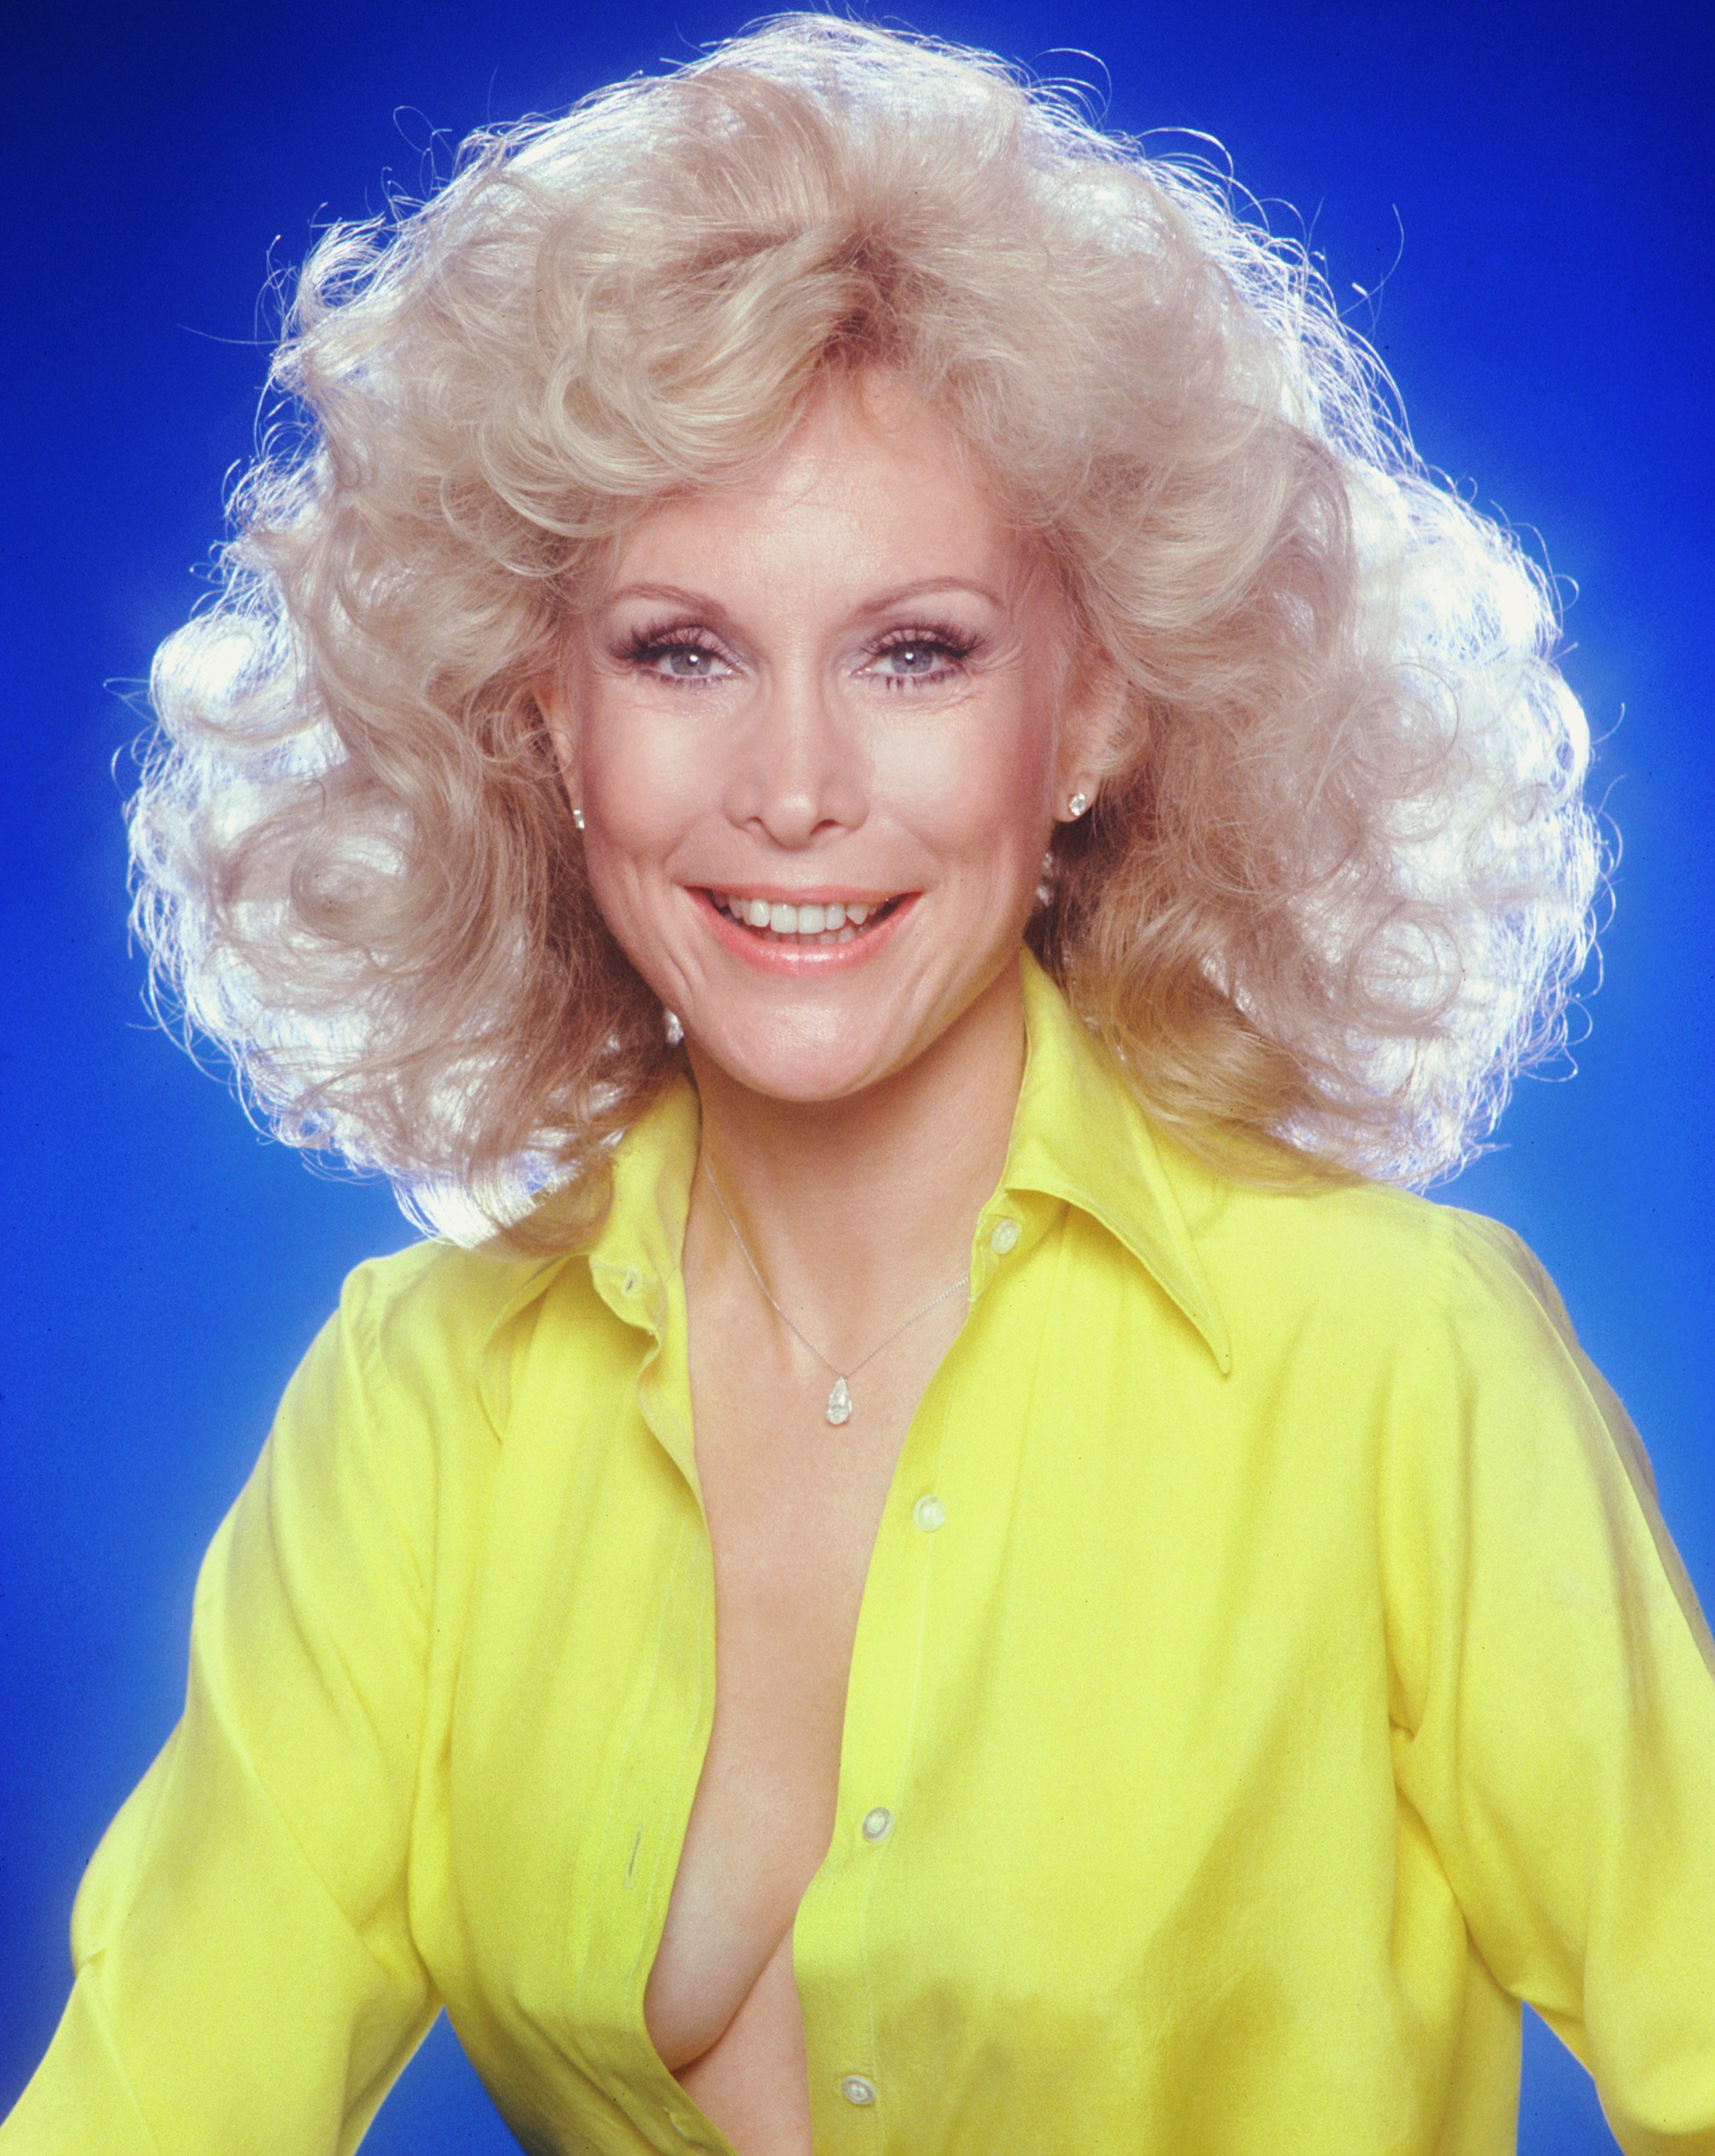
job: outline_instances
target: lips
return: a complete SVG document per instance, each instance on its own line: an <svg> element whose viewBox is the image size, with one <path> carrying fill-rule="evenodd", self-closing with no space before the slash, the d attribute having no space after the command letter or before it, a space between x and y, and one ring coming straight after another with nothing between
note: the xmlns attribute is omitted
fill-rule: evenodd
<svg viewBox="0 0 1715 2156"><path fill-rule="evenodd" d="M830 947L855 942L891 915L901 901L898 896L875 902L853 901L786 901L710 889L706 895L715 909L726 918L757 937L805 946Z"/></svg>
<svg viewBox="0 0 1715 2156"><path fill-rule="evenodd" d="M921 892L902 892L883 897L786 898L778 892L687 886L688 895L715 939L731 953L765 973L798 978L837 973L863 964L891 942L896 931L911 916Z"/></svg>

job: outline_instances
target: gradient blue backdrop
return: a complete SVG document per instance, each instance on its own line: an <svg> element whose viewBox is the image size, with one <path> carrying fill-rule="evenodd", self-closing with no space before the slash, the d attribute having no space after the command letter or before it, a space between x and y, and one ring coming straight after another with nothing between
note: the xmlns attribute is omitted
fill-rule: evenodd
<svg viewBox="0 0 1715 2156"><path fill-rule="evenodd" d="M177 1713L194 1566L261 1441L276 1394L355 1260L408 1239L384 1190L321 1179L251 1131L229 1100L146 1024L122 927L123 853L111 758L135 727L120 694L196 598L227 475L249 448L267 319L257 295L271 268L300 258L321 219L378 207L383 176L417 188L433 136L542 109L740 27L738 0L549 7L534 0L307 0L274 12L223 4L91 8L72 1L10 37L0 82L6 112L3 684L3 1184L8 1205L0 1413L0 2107L46 2044L69 1979L64 1929L81 1864ZM1422 451L1542 542L1568 590L1569 671L1603 740L1597 784L1625 840L1603 983L1574 1083L1525 1086L1493 1154L1451 1194L1521 1229L1556 1274L1589 1345L1633 1410L1656 1462L1666 1508L1707 1607L1715 1604L1715 1477L1708 1433L1712 927L1710 258L1707 237L1715 13L1706 6L1311 3L923 0L913 24L1101 84L1106 62L1113 125L1208 130L1257 195L1297 208L1334 285L1396 374ZM368 2145L423 2156L512 2147L442 2026L407 2074ZM1532 2026L1521 2146L1538 2156L1612 2148L1582 2071Z"/></svg>

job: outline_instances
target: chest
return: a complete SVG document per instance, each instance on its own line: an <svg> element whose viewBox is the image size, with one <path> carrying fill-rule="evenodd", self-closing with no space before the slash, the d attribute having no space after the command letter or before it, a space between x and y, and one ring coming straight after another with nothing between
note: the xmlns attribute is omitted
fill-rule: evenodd
<svg viewBox="0 0 1715 2156"><path fill-rule="evenodd" d="M716 1631L717 1741L732 1749L734 1773L752 1759L763 1774L788 1773L820 1812L832 1799L850 1669L873 1549L915 1417L966 1313L951 1301L850 1379L849 1419L830 1425L824 1407L830 1376L756 1311L707 1323L690 1312L689 1383L698 1490L707 1537Z"/></svg>
<svg viewBox="0 0 1715 2156"><path fill-rule="evenodd" d="M1308 1865L1384 1859L1394 1827L1370 1528L1327 1472L1327 1433L1278 1388L1244 1415L1148 1300L1086 1270L1070 1309L1050 1296L984 1296L891 1439L835 1454L846 1496L813 1523L803 1483L732 1425L727 1459L702 1458L729 1394L692 1400L692 1358L624 1342L563 1424L519 1427L497 1489L463 1636L449 1765L465 1943L529 2023L599 2082L678 2097L644 2035L644 1999L717 1729L725 1673L752 1672L748 1748L768 1756L788 1814L816 1824L797 1852L795 1952L814 2099L838 2105L843 2077L940 2030L964 2050L1024 2011L1076 2052L1096 2028L1243 1935L1243 1909L1286 1890L1317 1894ZM865 1436L862 1387L846 1434L799 1417L792 1432L809 1448ZM1376 1799L1361 1831L1328 1836L1327 1818L1359 1788ZM567 1342L545 1336L538 1352L566 1362Z"/></svg>

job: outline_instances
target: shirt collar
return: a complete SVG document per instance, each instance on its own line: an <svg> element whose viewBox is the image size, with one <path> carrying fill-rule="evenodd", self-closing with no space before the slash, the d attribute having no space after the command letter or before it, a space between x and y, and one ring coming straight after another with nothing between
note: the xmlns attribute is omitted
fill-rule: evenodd
<svg viewBox="0 0 1715 2156"><path fill-rule="evenodd" d="M1149 1274L1195 1328L1225 1373L1231 1368L1227 1330L1163 1163L1158 1140L1111 1055L1072 1011L1064 995L1028 950L1022 954L1021 975L1028 1045L1027 1064L1000 1189L1039 1192L1074 1205L1101 1224Z"/></svg>
<svg viewBox="0 0 1715 2156"><path fill-rule="evenodd" d="M1092 1037L1034 957L1026 950L1019 961L1028 1047L1025 1071L1001 1183L979 1220L973 1245L973 1291L979 1294L993 1270L991 1236L1009 1193L1035 1193L1075 1205L1104 1227L1148 1273L1198 1332L1224 1373L1231 1368L1228 1334L1165 1168L1156 1136L1107 1051ZM593 1283L617 1315L660 1335L680 1260L700 1127L696 1095L688 1079L680 1075L648 1108L615 1150L612 1207L587 1255ZM561 1256L534 1267L505 1306L489 1337L542 1294L567 1259Z"/></svg>

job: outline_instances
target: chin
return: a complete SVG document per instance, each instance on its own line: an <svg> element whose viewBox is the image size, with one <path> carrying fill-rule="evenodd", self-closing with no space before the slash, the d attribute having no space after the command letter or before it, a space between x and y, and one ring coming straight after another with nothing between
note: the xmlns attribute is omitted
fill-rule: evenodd
<svg viewBox="0 0 1715 2156"><path fill-rule="evenodd" d="M824 1047L814 1052L788 1053L737 1046L719 1037L699 1036L687 1030L691 1046L734 1083L752 1092L782 1101L808 1105L849 1098L890 1074L900 1063L876 1058L869 1045L855 1044L848 1050Z"/></svg>
<svg viewBox="0 0 1715 2156"><path fill-rule="evenodd" d="M691 1050L719 1068L730 1081L755 1093L781 1101L808 1104L848 1098L911 1063L933 1038L906 1039L881 1015L821 1011L803 1014L798 1024L778 1011L759 1018L754 1026L735 1025L732 1012L722 1012L706 1027L698 1026L694 1014L681 1017Z"/></svg>

